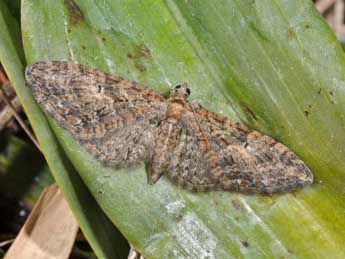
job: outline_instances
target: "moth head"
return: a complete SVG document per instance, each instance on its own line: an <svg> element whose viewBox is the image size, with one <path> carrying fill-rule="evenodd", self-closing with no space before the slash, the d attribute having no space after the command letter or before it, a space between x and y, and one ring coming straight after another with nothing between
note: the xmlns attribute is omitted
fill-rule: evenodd
<svg viewBox="0 0 345 259"><path fill-rule="evenodd" d="M177 97L185 99L187 99L191 92L189 88L188 87L187 83L183 83L181 84L174 87L176 88L172 89L171 94L172 97Z"/></svg>

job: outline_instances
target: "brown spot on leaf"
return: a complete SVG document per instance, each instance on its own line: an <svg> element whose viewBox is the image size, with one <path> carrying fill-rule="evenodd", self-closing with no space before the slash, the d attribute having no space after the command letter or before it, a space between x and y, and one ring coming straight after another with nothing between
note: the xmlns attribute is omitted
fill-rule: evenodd
<svg viewBox="0 0 345 259"><path fill-rule="evenodd" d="M250 109L246 103L242 102L241 101L240 105L246 116L248 120L249 120L255 123L259 120L258 119L254 112Z"/></svg>
<svg viewBox="0 0 345 259"><path fill-rule="evenodd" d="M149 50L145 45L141 44L142 45L138 45L132 52L127 53L127 57L130 59L132 59L134 63L134 67L141 72L145 72L147 69L145 65L145 59L152 57Z"/></svg>
<svg viewBox="0 0 345 259"><path fill-rule="evenodd" d="M135 63L135 68L139 70L141 72L145 72L147 70L145 66L142 64L138 62Z"/></svg>
<svg viewBox="0 0 345 259"><path fill-rule="evenodd" d="M242 211L243 209L243 208L241 204L238 200L233 200L231 201L232 207L238 211Z"/></svg>
<svg viewBox="0 0 345 259"><path fill-rule="evenodd" d="M135 48L133 52L128 53L127 56L128 58L133 59L147 58L151 57L151 55L150 51L145 45L141 44Z"/></svg>
<svg viewBox="0 0 345 259"><path fill-rule="evenodd" d="M304 111L305 116L308 117L310 114L312 107L312 106L310 103Z"/></svg>
<svg viewBox="0 0 345 259"><path fill-rule="evenodd" d="M139 48L140 52L143 57L151 57L151 54L149 49L144 45L140 45Z"/></svg>
<svg viewBox="0 0 345 259"><path fill-rule="evenodd" d="M78 5L72 0L65 0L64 2L69 14L69 19L71 24L74 25L78 23L79 22L84 19L84 16Z"/></svg>
<svg viewBox="0 0 345 259"><path fill-rule="evenodd" d="M335 95L333 91L329 91L329 95L331 102L331 103L335 103Z"/></svg>
<svg viewBox="0 0 345 259"><path fill-rule="evenodd" d="M249 242L245 240L243 241L241 241L242 246L246 248L250 247L249 246Z"/></svg>
<svg viewBox="0 0 345 259"><path fill-rule="evenodd" d="M296 38L296 34L294 30L291 28L289 28L288 31L288 39L291 39L289 40Z"/></svg>
<svg viewBox="0 0 345 259"><path fill-rule="evenodd" d="M308 110L304 110L304 113L307 118L309 115L309 111Z"/></svg>

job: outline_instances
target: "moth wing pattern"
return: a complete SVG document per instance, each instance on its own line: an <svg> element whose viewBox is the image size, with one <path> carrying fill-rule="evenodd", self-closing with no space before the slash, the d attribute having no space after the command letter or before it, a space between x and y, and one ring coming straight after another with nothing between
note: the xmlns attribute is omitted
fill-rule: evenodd
<svg viewBox="0 0 345 259"><path fill-rule="evenodd" d="M108 166L120 168L129 166L140 161L150 162L151 170L148 181L153 184L166 172L178 185L194 191L227 191L254 194L268 194L286 192L301 188L313 182L313 175L306 165L288 148L270 137L250 129L219 114L208 111L200 106L193 107L187 101L190 91L185 84L176 86L167 99L158 93L140 84L71 62L59 61L42 61L26 67L26 81L31 87L38 103L59 125L69 131L74 138L93 156Z"/></svg>
<svg viewBox="0 0 345 259"><path fill-rule="evenodd" d="M270 194L295 190L312 183L313 175L303 162L283 144L277 142L273 139L258 132L247 128L242 124L234 122L223 116L206 110L200 107L191 112L186 113L181 119L182 131L179 144L175 151L173 161L180 161L171 164L169 168L169 176L179 185L194 191L206 191L213 190L238 192L252 194Z"/></svg>
<svg viewBox="0 0 345 259"><path fill-rule="evenodd" d="M199 140L196 136L191 128L183 127L176 146L174 151L172 153L170 162L167 171L169 176L177 185L192 191L213 191L220 190L219 186L213 179L210 175L210 168L205 159L204 153L200 148L199 144Z"/></svg>
<svg viewBox="0 0 345 259"><path fill-rule="evenodd" d="M124 167L139 161L148 160L152 151L154 143L154 136L158 123L164 118L167 104L165 98L158 93L137 83L114 76L73 62L58 61L37 62L26 68L26 81L32 88L34 96L44 111L56 120L59 125L67 130L85 147L88 152L108 166L117 167Z"/></svg>

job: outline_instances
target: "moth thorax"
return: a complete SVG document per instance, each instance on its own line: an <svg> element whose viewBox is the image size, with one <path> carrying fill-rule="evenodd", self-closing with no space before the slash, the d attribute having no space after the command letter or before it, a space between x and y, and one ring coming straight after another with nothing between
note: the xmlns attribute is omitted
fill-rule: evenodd
<svg viewBox="0 0 345 259"><path fill-rule="evenodd" d="M174 119L179 120L183 111L185 110L184 105L179 102L173 102L169 104L166 115L169 118L176 118Z"/></svg>

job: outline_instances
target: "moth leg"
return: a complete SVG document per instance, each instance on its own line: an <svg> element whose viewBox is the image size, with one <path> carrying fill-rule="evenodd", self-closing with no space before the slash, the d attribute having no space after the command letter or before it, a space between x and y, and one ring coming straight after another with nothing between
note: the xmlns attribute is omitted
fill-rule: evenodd
<svg viewBox="0 0 345 259"><path fill-rule="evenodd" d="M153 153L151 160L150 169L148 173L148 184L155 184L159 179L167 170L170 163L171 158L171 154L172 154L176 146L182 130L178 128L176 124L168 121L163 121L161 125L158 129L156 133L155 142Z"/></svg>
<svg viewBox="0 0 345 259"><path fill-rule="evenodd" d="M204 107L198 102L194 100L190 103L190 104L193 109L200 109Z"/></svg>

